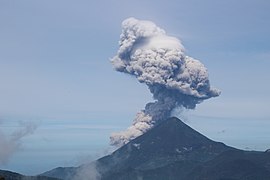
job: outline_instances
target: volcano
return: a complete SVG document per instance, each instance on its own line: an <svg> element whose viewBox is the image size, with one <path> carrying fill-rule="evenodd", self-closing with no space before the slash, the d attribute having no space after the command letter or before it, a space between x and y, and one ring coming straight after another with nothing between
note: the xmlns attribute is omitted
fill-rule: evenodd
<svg viewBox="0 0 270 180"><path fill-rule="evenodd" d="M66 179L71 179L80 169L90 167L94 165L99 175L96 179L105 180L135 180L139 179L146 180L200 180L204 179L211 180L245 180L251 179L270 180L270 152L244 151L228 146L223 143L211 140L188 126L180 120L174 117L162 122L144 134L131 141L111 154L101 158L90 164L72 168L56 168L41 175L45 176Z"/></svg>

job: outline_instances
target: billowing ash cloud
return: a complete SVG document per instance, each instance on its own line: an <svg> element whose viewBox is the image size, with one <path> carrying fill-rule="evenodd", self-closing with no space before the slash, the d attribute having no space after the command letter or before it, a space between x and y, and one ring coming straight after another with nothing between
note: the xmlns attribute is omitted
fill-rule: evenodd
<svg viewBox="0 0 270 180"><path fill-rule="evenodd" d="M164 30L160 28L150 21L143 21L132 18L128 18L122 22L122 33L120 37L120 47L116 56L111 60L114 67L117 71L129 74L137 78L139 82L146 84L153 95L155 102L151 102L146 105L144 110L138 113L133 122L132 126L125 131L113 134L110 138L112 145L120 146L141 135L163 120L166 120L170 115L172 110L177 107L181 107L189 109L193 109L204 100L209 98L218 96L220 91L211 87L209 82L207 70L201 62L185 55L184 48L179 39L167 35Z"/></svg>

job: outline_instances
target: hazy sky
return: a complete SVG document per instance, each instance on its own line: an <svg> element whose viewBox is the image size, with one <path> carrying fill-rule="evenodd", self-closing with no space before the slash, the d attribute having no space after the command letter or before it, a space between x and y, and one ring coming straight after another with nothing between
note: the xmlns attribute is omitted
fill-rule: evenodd
<svg viewBox="0 0 270 180"><path fill-rule="evenodd" d="M28 174L33 174L42 172L58 166L69 166L79 164L85 159L94 159L105 154L108 147L109 135L113 132L128 127L137 112L143 108L152 98L146 86L137 82L134 78L114 71L109 60L116 54L121 28L121 22L129 17L153 21L170 35L180 38L186 49L186 54L200 60L208 68L211 84L222 91L221 96L204 102L195 110L186 112L179 116L194 128L214 139L241 148L248 148L258 150L264 150L270 147L270 114L269 110L270 104L270 44L270 22L270 0L251 0L201 1L189 0L145 1L113 0L109 1L101 0L80 0L76 1L64 0L27 0L23 1L15 0L1 0L0 6L0 131L7 137L13 132L21 128L21 122L33 122L38 126L33 135L23 137L20 141L21 146L7 164L0 165L0 169L9 169Z"/></svg>

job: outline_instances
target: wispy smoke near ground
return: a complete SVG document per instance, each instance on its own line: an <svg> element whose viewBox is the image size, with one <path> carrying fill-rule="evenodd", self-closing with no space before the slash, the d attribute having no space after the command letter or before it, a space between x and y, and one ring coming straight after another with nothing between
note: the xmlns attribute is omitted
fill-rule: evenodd
<svg viewBox="0 0 270 180"><path fill-rule="evenodd" d="M20 123L21 127L16 130L12 133L8 135L6 134L0 129L0 165L6 164L11 157L21 148L21 139L24 137L33 133L37 127L35 124L31 123Z"/></svg>
<svg viewBox="0 0 270 180"><path fill-rule="evenodd" d="M113 134L110 138L112 145L120 146L141 135L153 127L159 122L168 118L175 107L182 108L193 109L204 100L209 98L218 96L220 91L211 87L209 82L207 70L201 62L185 55L184 48L179 39L167 35L164 30L155 25L154 22L138 20L134 18L129 18L122 22L122 33L120 37L120 47L116 56L111 59L113 66L117 71L129 74L137 78L139 82L146 84L156 101L146 104L145 109L138 113L133 122L132 126L125 131Z"/></svg>
<svg viewBox="0 0 270 180"><path fill-rule="evenodd" d="M71 179L74 180L100 180L101 178L101 176L98 170L97 171L96 162L94 162L92 163L80 166L76 171L75 174Z"/></svg>

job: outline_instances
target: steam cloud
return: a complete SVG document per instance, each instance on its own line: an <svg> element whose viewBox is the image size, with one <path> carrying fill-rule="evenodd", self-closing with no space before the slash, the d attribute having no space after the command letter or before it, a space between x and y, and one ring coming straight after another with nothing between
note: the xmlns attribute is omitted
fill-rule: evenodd
<svg viewBox="0 0 270 180"><path fill-rule="evenodd" d="M24 123L20 129L18 129L15 131L9 136L0 130L0 165L6 164L8 161L12 156L15 153L21 148L21 139L26 136L33 133L37 127L35 124L31 123Z"/></svg>
<svg viewBox="0 0 270 180"><path fill-rule="evenodd" d="M209 82L207 70L201 62L185 55L184 48L179 39L167 35L164 30L155 25L154 22L138 20L134 18L128 18L122 22L122 33L120 37L120 47L116 56L111 59L112 63L115 70L129 74L136 77L138 81L147 85L155 100L156 101L146 104L145 109L137 113L132 125L126 130L122 132L112 134L110 138L112 145L121 146L127 143L131 140L141 135L163 120L166 120L170 115L172 110L177 107L190 109L194 109L196 105L209 98L219 96L220 91L211 87Z"/></svg>

